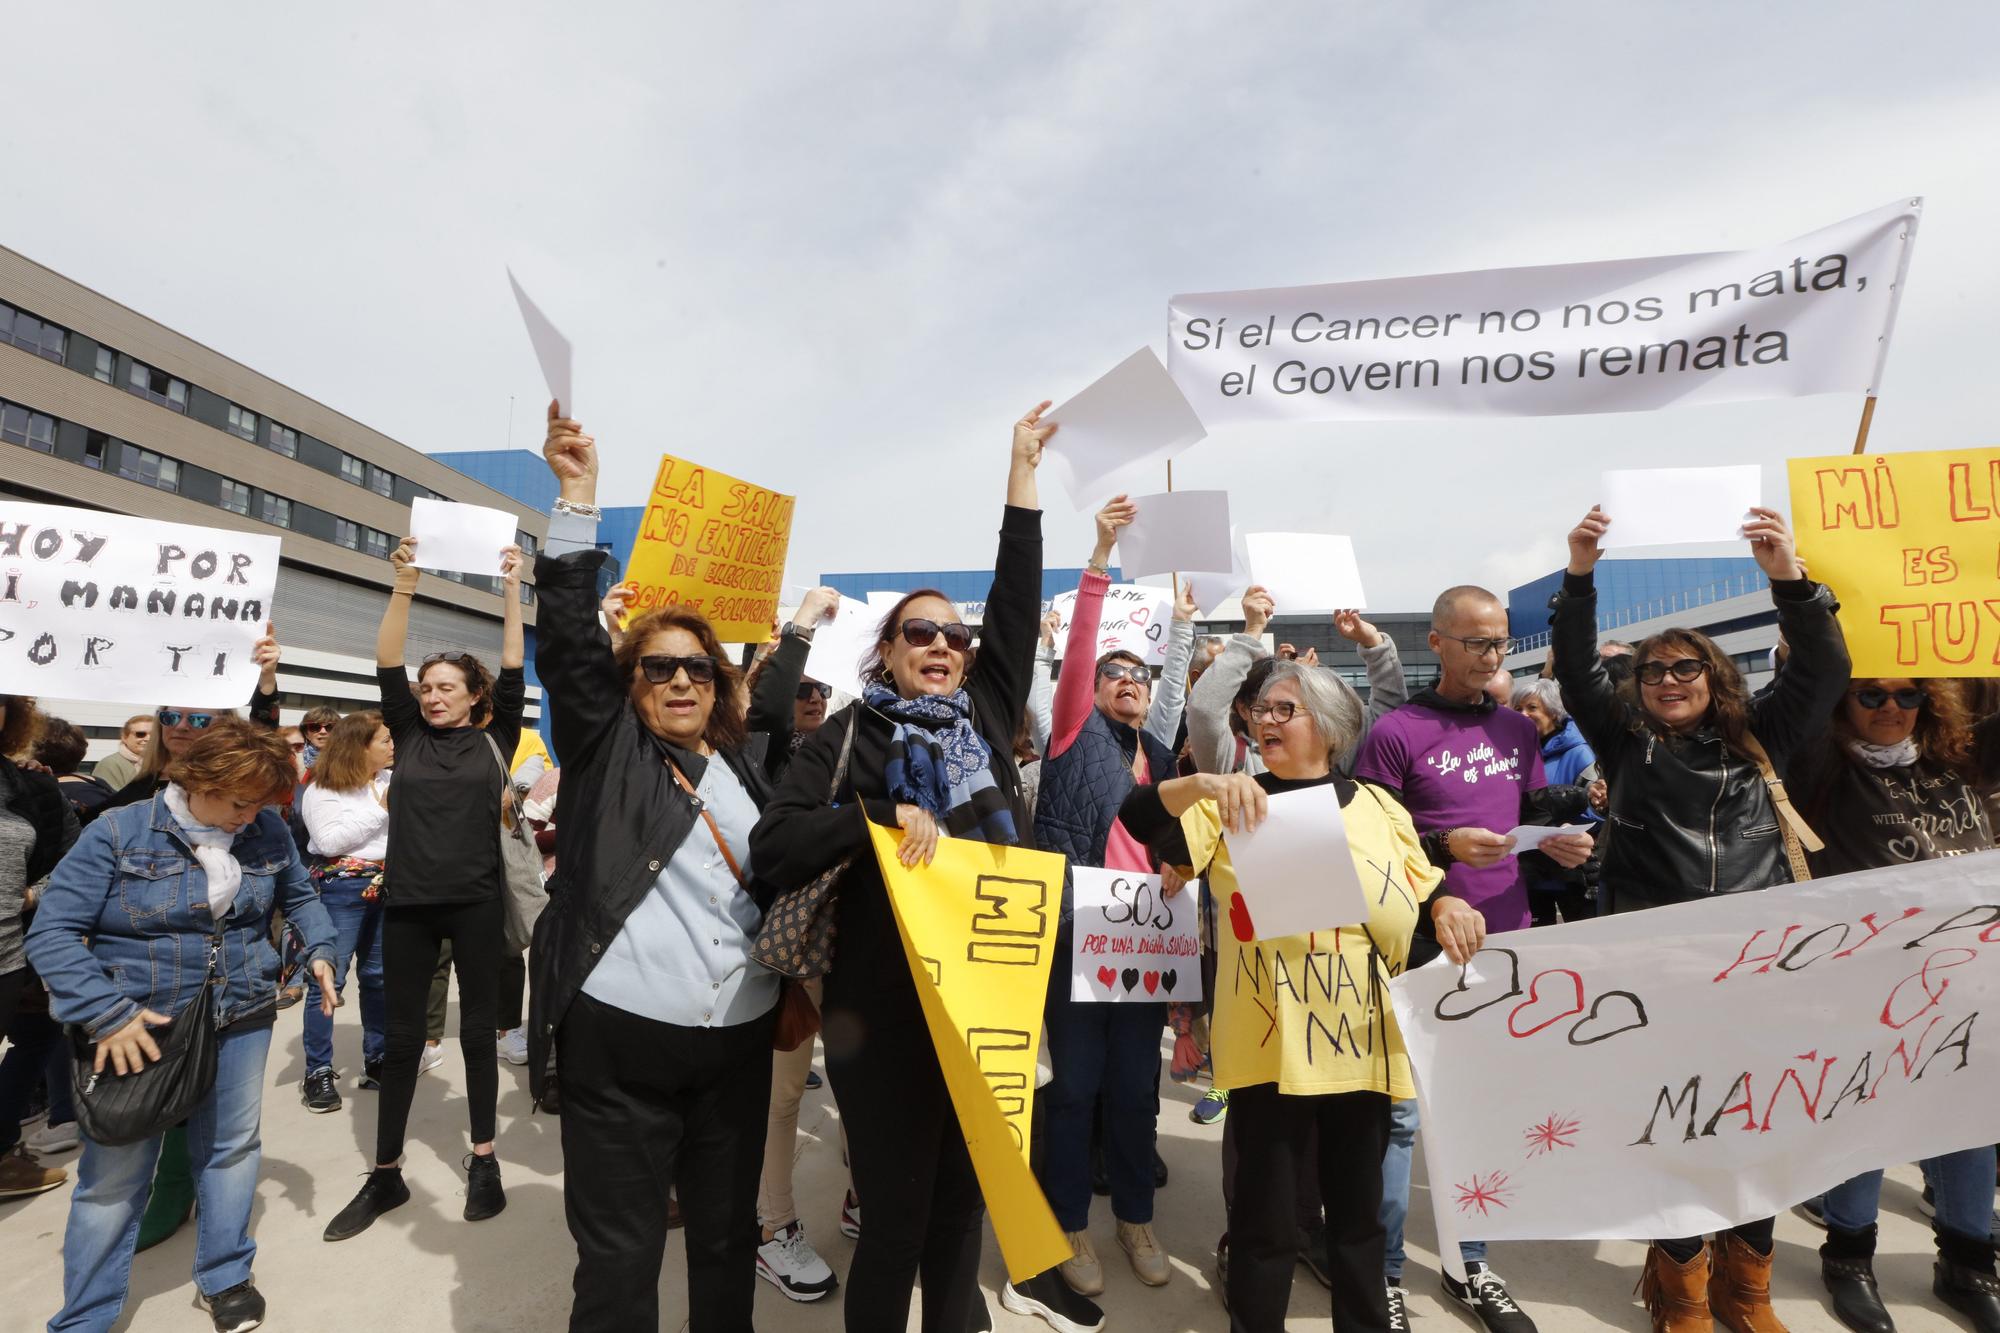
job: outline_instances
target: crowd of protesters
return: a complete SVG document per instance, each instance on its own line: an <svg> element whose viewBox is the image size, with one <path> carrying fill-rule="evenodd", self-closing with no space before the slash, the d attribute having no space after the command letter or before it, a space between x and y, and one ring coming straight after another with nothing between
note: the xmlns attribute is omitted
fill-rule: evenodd
<svg viewBox="0 0 2000 1333"><path fill-rule="evenodd" d="M1163 1047L1175 1080L1210 1079L1190 1118L1222 1131L1217 1280L1233 1330L1284 1328L1300 1263L1321 1280L1341 1331L1408 1329L1405 1243L1418 1108L1385 980L1440 953L1462 964L1491 936L1993 847L2000 710L1972 681L1853 678L1830 592L1807 577L1780 514L1753 510L1743 533L1769 584L1786 653L1770 685L1752 695L1733 659L1701 632L1671 628L1632 646L1598 639L1593 570L1614 516L1595 508L1572 528L1544 677L1514 680L1506 607L1482 587L1448 587L1431 608L1437 680L1413 691L1394 642L1353 610L1332 619L1365 668L1369 696L1266 634L1278 606L1262 586L1244 591L1241 635L1197 641L1193 593L1178 589L1158 668L1126 649L1098 652L1113 549L1138 506L1122 495L1104 505L1067 627L1044 617L1038 468L1053 427L1035 407L1012 428L992 587L977 634L938 590L906 592L881 617L853 700L806 674L813 639L840 599L814 588L744 674L700 613L600 596L596 441L552 403L544 452L561 495L532 571L539 596L536 660L554 754L524 724L523 552L497 551L506 613L496 666L465 650L404 660L418 573L411 539L394 551L395 587L377 637L379 706L279 721L276 641L267 625L247 711L168 704L125 721L115 750L86 773L84 732L17 695L0 700L0 1201L61 1187L60 1156L81 1149L62 1247L63 1303L49 1329L110 1329L125 1306L134 1256L196 1216L195 1290L218 1331L263 1322L252 1228L266 1059L283 1009L300 1007L305 1110L340 1112L343 1076L375 1095L373 1147L360 1191L325 1224L327 1242L350 1239L413 1197L403 1177L406 1128L420 1075L440 1062L446 976L456 975L466 1090L465 1221L504 1211L496 1105L500 1062L524 1063L536 1106L560 1116L565 1216L575 1247L571 1329L655 1329L668 1230L683 1227L691 1328L748 1329L760 1277L795 1302L842 1299L847 1329L963 1333L992 1326L978 1282L986 1208L869 840L869 824L900 830L903 865L927 864L944 837L1057 851L1070 865L1158 875L1203 921L1201 1004L1074 1002L1066 967L1051 969L1030 1162L1069 1249L1062 1263L1002 1288L1002 1306L1066 1333L1105 1327L1106 1264L1092 1241L1092 1196L1109 1195L1111 1234L1138 1283L1165 1288L1177 1271L1154 1216ZM1335 939L1382 1043L1312 1063L1290 1010L1257 1016L1227 977L1248 945L1215 921L1237 886L1224 839L1260 824L1273 794L1330 789L1358 864L1396 865L1410 890ZM1772 1304L1773 1218L1650 1244L1637 1287L1654 1330L1782 1330ZM1991 1146L1921 1162L1936 1235L1934 1298L1980 1333L2000 1333ZM837 1224L857 1244L841 1275L810 1244L792 1176L815 1043L780 1038L798 1012L815 1017L847 1167ZM1799 1205L1826 1233L1820 1269L1834 1318L1867 1333L1893 1329L1873 1268L1882 1179L1878 1168ZM211 1028L212 1081L142 1133L90 1132L100 1089L194 1049L184 1012ZM772 904L830 881L836 955L823 977L783 980L754 956ZM1536 1328L1479 1242L1441 1290L1494 1333ZM360 1068L336 1060L334 1014L358 997ZM1297 969L1315 945L1303 936L1255 942ZM1070 952L1074 901L1065 875L1054 954ZM1525 824L1565 827L1519 856L1509 832ZM514 837L532 848L525 887L509 855ZM1443 760L1479 750L1478 775Z"/></svg>

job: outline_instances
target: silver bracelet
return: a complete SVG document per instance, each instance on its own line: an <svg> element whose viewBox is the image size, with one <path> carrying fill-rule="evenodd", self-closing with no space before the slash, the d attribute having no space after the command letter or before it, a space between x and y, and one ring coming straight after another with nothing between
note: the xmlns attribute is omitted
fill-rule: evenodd
<svg viewBox="0 0 2000 1333"><path fill-rule="evenodd" d="M561 513L594 520L601 519L602 511L600 506L571 501L564 498L558 498L553 505L553 512Z"/></svg>

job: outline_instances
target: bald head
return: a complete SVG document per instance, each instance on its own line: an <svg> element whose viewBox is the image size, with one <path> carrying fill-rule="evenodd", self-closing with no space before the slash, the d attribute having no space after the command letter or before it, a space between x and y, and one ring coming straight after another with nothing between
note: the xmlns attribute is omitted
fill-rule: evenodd
<svg viewBox="0 0 2000 1333"><path fill-rule="evenodd" d="M1485 618L1492 612L1500 612L1504 617L1504 608L1498 597L1490 591L1475 585L1458 585L1442 592L1434 603L1432 614L1432 627L1449 632L1465 633L1455 627L1461 620L1469 618Z"/></svg>

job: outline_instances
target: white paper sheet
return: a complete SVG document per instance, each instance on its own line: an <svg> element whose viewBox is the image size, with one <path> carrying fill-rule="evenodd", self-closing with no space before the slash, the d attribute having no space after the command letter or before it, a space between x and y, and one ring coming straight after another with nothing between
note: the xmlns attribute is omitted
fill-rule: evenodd
<svg viewBox="0 0 2000 1333"><path fill-rule="evenodd" d="M1078 510L1095 508L1113 495L1151 489L1165 479L1165 463L1205 437L1202 424L1151 348L1145 346L1045 417L1061 425L1047 444L1045 459Z"/></svg>
<svg viewBox="0 0 2000 1333"><path fill-rule="evenodd" d="M1278 615L1330 612L1343 609L1365 609L1367 602L1350 537L1324 534L1263 532L1247 534L1246 541L1251 583L1262 585L1270 592Z"/></svg>
<svg viewBox="0 0 2000 1333"><path fill-rule="evenodd" d="M1212 569L1232 562L1229 496L1225 490L1163 492L1136 496L1137 517L1118 533L1118 561L1122 576L1131 579L1183 569Z"/></svg>
<svg viewBox="0 0 2000 1333"><path fill-rule="evenodd" d="M416 538L415 565L424 570L499 576L503 548L515 544L518 520L514 514L497 509L420 497L411 501L411 536Z"/></svg>
<svg viewBox="0 0 2000 1333"><path fill-rule="evenodd" d="M528 296L509 268L508 279L551 394L563 415L574 418L575 406L572 397L571 344Z"/></svg>
<svg viewBox="0 0 2000 1333"><path fill-rule="evenodd" d="M814 632L804 669L806 677L824 683L845 694L858 696L863 692L859 664L875 643L875 634L882 612L873 610L865 603L842 595L832 618L820 621Z"/></svg>
<svg viewBox="0 0 2000 1333"><path fill-rule="evenodd" d="M1072 1001L1094 1003L1192 1001L1202 999L1199 926L1199 881L1190 883L1172 899L1162 896L1159 876L1072 865L1073 942L1070 961Z"/></svg>
<svg viewBox="0 0 2000 1333"><path fill-rule="evenodd" d="M1636 546L1739 541L1749 507L1761 504L1761 467L1753 465L1604 471L1601 478L1600 503L1612 521L1600 547L1605 550Z"/></svg>
<svg viewBox="0 0 2000 1333"><path fill-rule="evenodd" d="M1366 898L1348 846L1338 795L1332 783L1269 796L1267 820L1249 834L1224 833L1231 863L1257 939L1271 939L1359 923L1368 917Z"/></svg>
<svg viewBox="0 0 2000 1333"><path fill-rule="evenodd" d="M1538 849L1543 842L1552 837L1582 833L1591 834L1595 831L1587 824L1567 824L1560 826L1518 826L1506 834L1516 840L1510 854L1517 855Z"/></svg>
<svg viewBox="0 0 2000 1333"><path fill-rule="evenodd" d="M1205 615L1213 612L1230 598L1244 591L1250 583L1249 564L1245 550L1245 540L1240 530L1232 525L1230 557L1226 571L1181 571L1180 577L1190 588L1200 611Z"/></svg>

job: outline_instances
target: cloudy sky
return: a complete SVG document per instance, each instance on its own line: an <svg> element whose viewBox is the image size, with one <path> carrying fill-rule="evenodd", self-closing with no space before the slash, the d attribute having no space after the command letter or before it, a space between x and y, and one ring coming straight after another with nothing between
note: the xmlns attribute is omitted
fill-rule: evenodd
<svg viewBox="0 0 2000 1333"><path fill-rule="evenodd" d="M606 452L607 502L640 502L662 449L798 494L790 580L824 571L979 566L990 560L1010 421L1038 398L1063 399L1147 341L1163 352L1169 294L1772 244L1910 194L1928 206L1872 439L1889 450L2000 443L1992 398L2000 286L1999 9L1984 5L1763 5L911 4L215 5L15 7L8 24L4 243L424 451L537 444L545 395L503 275L509 263L577 346L577 409ZM1376 607L1411 608L1451 581L1516 584L1559 564L1563 531L1593 499L1599 468L1761 461L1774 499L1785 456L1848 448L1860 400L1825 397L1641 415L1245 430L1211 437L1175 467L1180 487L1225 487L1247 527L1352 532ZM1050 564L1081 562L1090 526L1050 484Z"/></svg>

